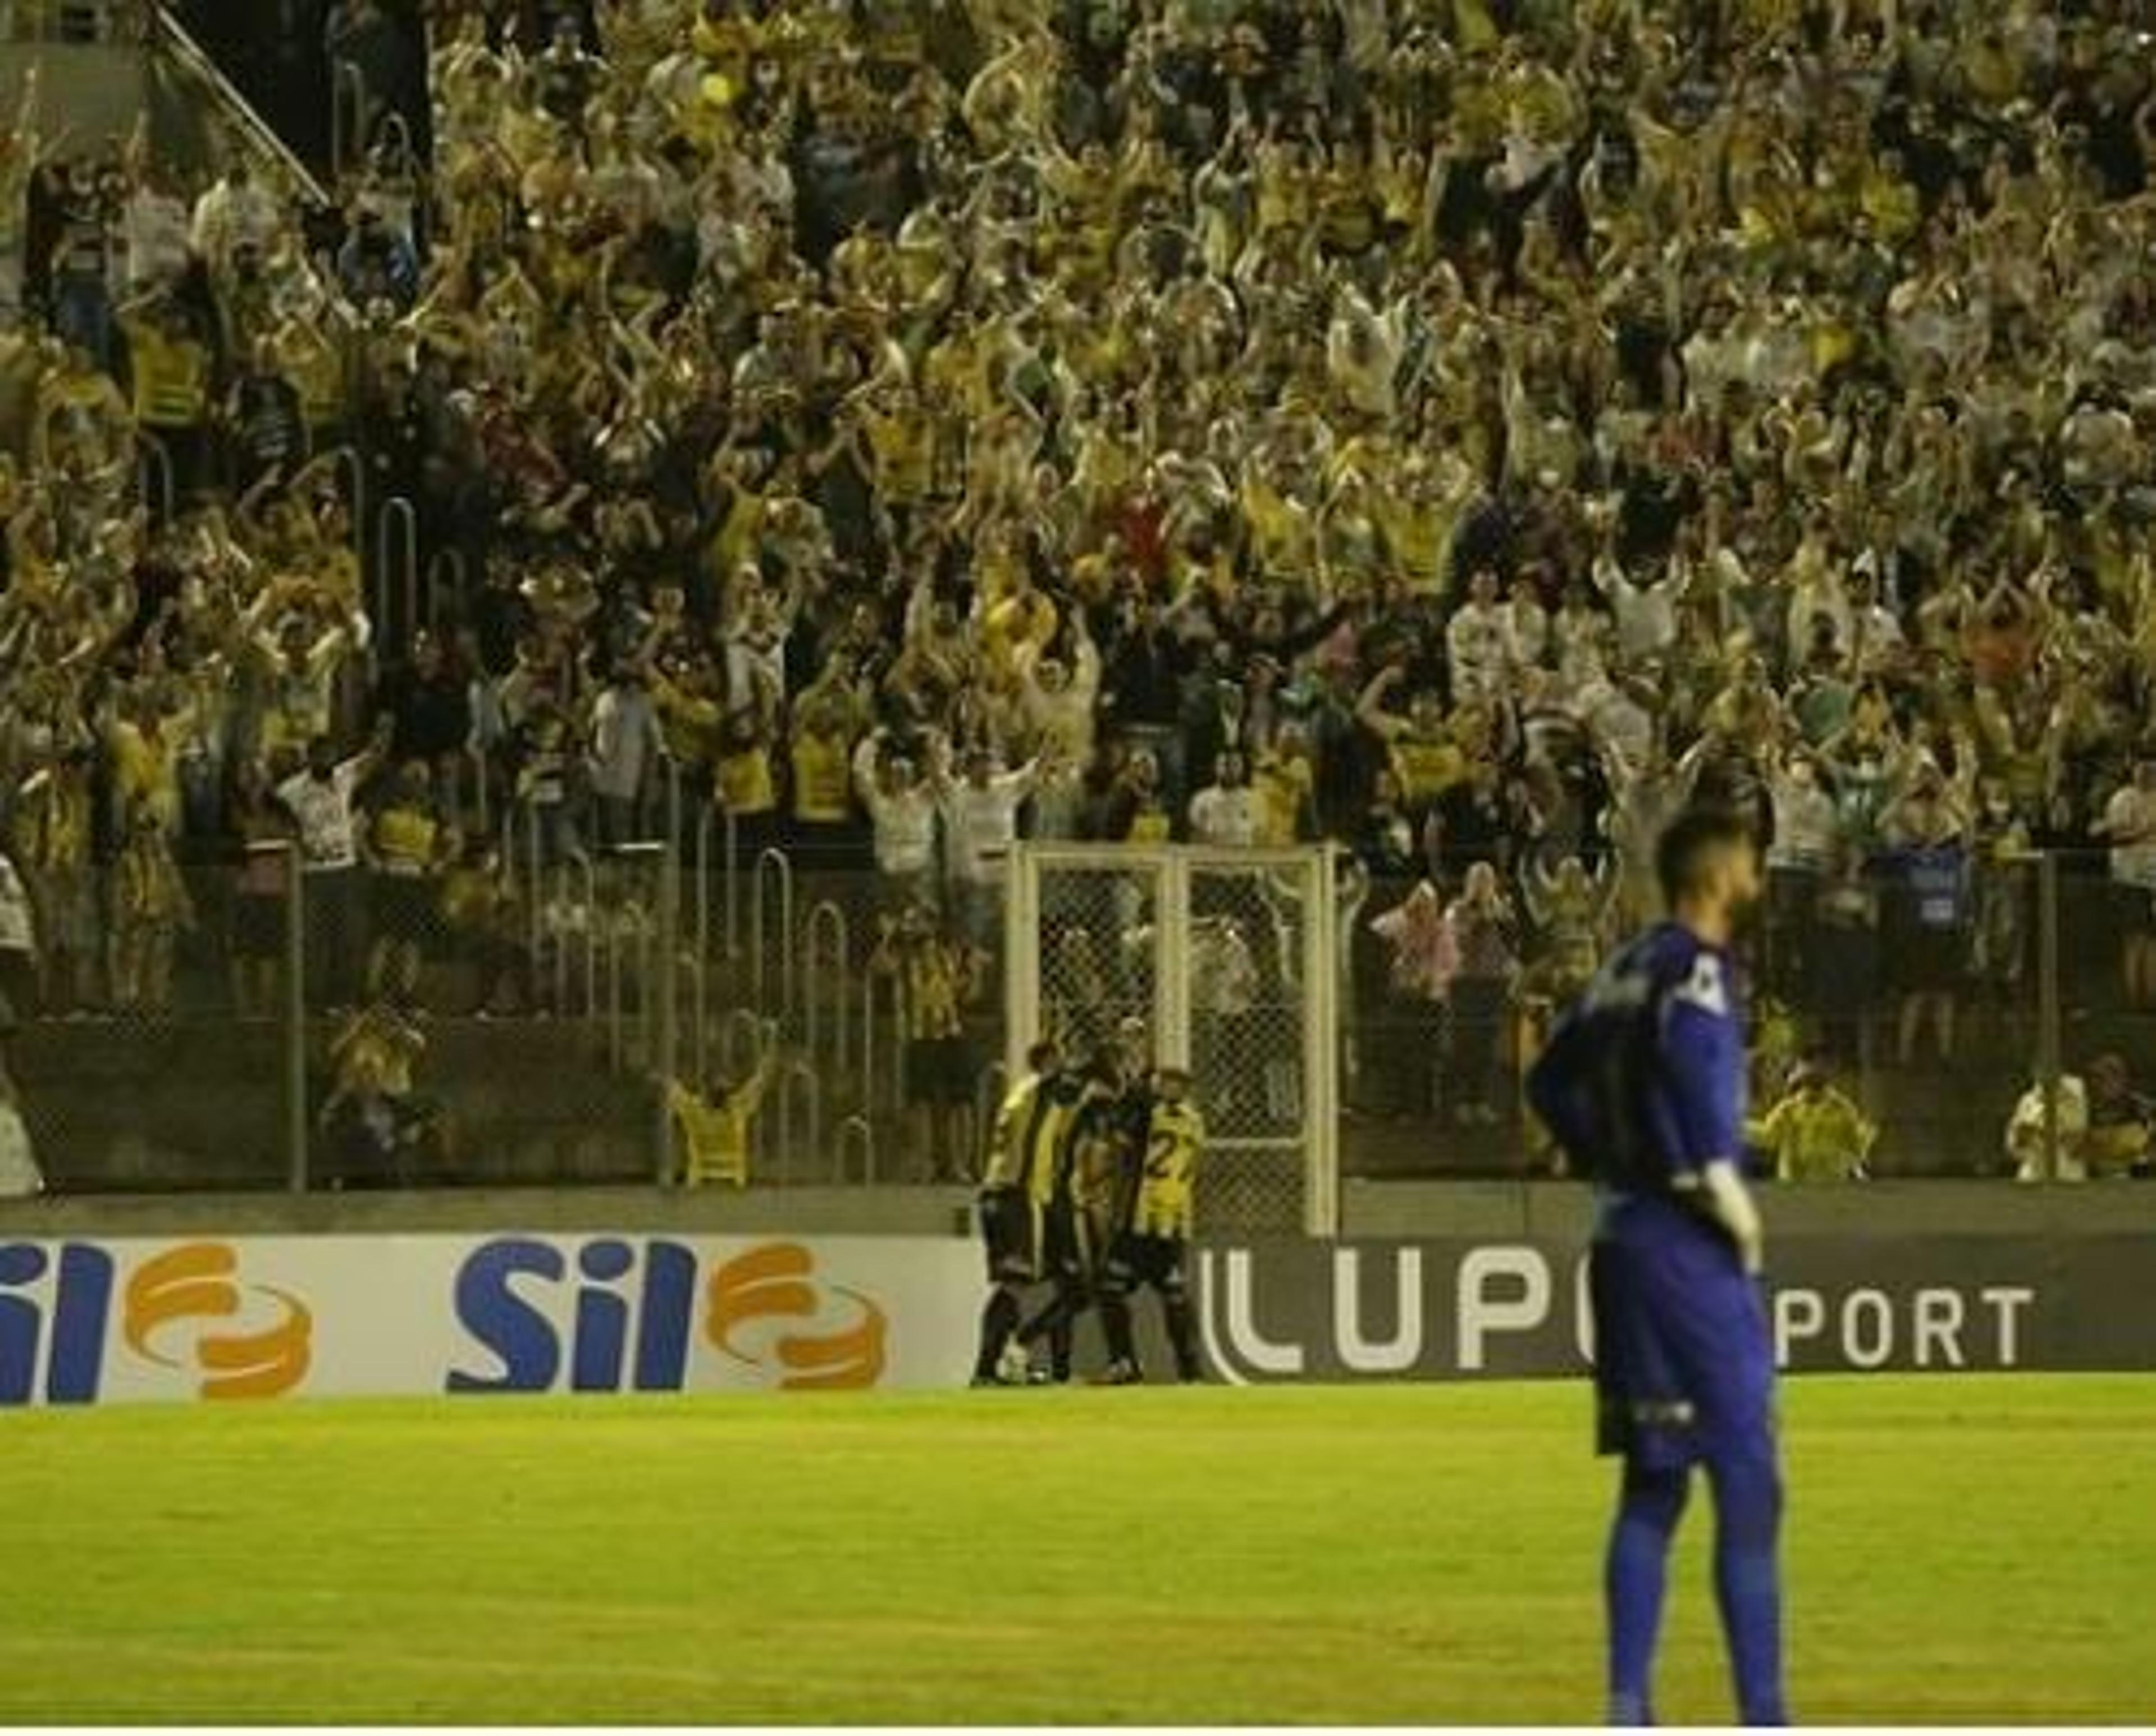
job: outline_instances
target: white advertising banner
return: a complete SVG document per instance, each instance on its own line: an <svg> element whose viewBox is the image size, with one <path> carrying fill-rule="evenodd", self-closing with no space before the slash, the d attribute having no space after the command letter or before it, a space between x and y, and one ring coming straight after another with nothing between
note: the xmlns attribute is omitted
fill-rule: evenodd
<svg viewBox="0 0 2156 1736"><path fill-rule="evenodd" d="M948 1387L968 1374L982 1291L978 1253L958 1239L501 1234L495 1235L244 1236L228 1239L81 1240L0 1243L0 1405L304 1396L649 1392Z"/></svg>

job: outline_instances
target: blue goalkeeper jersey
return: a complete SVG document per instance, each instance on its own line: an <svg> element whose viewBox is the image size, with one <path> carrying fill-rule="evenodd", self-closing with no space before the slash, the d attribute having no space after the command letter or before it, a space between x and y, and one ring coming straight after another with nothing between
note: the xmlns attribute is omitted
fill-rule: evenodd
<svg viewBox="0 0 2156 1736"><path fill-rule="evenodd" d="M1640 935L1607 962L1580 998L1562 1014L1527 1081L1530 1101L1579 1174L1621 1194L1668 1194L1696 1182L1705 1165L1721 1158L1741 1163L1747 1093L1743 1013L1736 973L1728 954L1675 923L1664 923Z"/></svg>

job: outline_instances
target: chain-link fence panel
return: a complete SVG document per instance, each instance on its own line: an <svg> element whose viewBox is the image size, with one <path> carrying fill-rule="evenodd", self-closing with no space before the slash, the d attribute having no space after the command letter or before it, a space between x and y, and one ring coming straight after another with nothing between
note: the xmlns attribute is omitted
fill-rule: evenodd
<svg viewBox="0 0 2156 1736"><path fill-rule="evenodd" d="M292 1023L288 1015L287 879L284 857L182 850L150 819L130 828L105 861L18 846L11 881L27 907L28 947L8 948L4 982L8 1066L36 1158L51 1190L151 1192L283 1187L291 1174Z"/></svg>
<svg viewBox="0 0 2156 1736"><path fill-rule="evenodd" d="M1209 1140L1199 1190L1199 1220L1209 1235L1297 1234L1303 1224L1308 1156L1306 1128L1307 999L1303 976L1307 912L1306 877L1271 869L1204 865L1191 872L1188 949L1191 1064L1196 1098L1206 1118Z"/></svg>
<svg viewBox="0 0 2156 1736"><path fill-rule="evenodd" d="M1039 1031L1080 1059L1111 1049L1133 1066L1150 1066L1158 1053L1158 1016L1162 948L1171 942L1163 931L1162 877L1157 865L1139 862L1127 867L1045 865L1040 871L1039 896Z"/></svg>

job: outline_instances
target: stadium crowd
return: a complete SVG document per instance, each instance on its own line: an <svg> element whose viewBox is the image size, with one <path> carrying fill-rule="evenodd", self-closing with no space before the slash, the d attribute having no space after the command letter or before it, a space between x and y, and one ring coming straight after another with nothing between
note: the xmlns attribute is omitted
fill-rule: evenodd
<svg viewBox="0 0 2156 1736"><path fill-rule="evenodd" d="M424 36L383 0L345 0L332 53L361 69L365 157L316 208L235 153L207 186L177 185L143 143L75 139L30 90L0 162L0 297L22 305L0 347L0 825L35 920L35 984L9 984L25 1011L167 1008L189 928L252 1008L278 946L283 881L252 845L297 831L321 999L418 994L429 953L482 960L471 1006L540 1005L514 861L526 837L552 862L645 835L669 763L740 852L875 873L886 912L933 906L947 1001L992 938L1001 851L1014 836L1347 845L1356 858L1355 1014L1373 1035L1362 1105L1495 1122L1516 1011L1578 985L1615 926L1645 914L1652 837L1694 795L1754 809L1773 848L1762 983L1821 1064L1952 1055L1967 1008L2026 1001L2037 850L2065 851L2074 947L2123 1009L2156 1012L2156 54L2138 0L1978 6L1933 0L965 0L439 5Z"/></svg>

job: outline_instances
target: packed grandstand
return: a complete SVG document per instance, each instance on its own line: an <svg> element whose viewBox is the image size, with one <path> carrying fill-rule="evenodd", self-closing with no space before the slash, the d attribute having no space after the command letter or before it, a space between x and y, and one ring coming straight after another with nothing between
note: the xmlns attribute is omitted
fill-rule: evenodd
<svg viewBox="0 0 2156 1736"><path fill-rule="evenodd" d="M1532 1022L1648 905L1650 841L1678 805L1703 794L1757 812L1774 883L1757 964L1774 1098L1840 1076L1839 1115L1920 1122L1981 1072L1983 1137L1910 1166L1985 1168L2035 1056L2041 974L2070 1015L2064 1055L2133 1140L2156 1002L2156 54L2139 0L1977 5L1931 0L957 0L458 6L342 0L282 99L336 134L320 181L234 142L197 172L134 137L80 137L32 72L1 150L0 823L18 917L0 925L13 1014L33 1025L270 1011L287 882L259 845L295 839L323 1046L324 1094L406 1091L424 1022L558 1013L559 952L630 880L556 874L665 834L711 875L753 873L768 850L830 883L867 956L924 922L945 949L957 1020L993 1047L997 886L1013 837L1246 846L1332 840L1349 855L1351 1108L1359 1119L1515 1161L1513 1068ZM1224 917L1210 990L1231 1013L1268 992ZM0 13L112 29L127 7L26 7ZM354 1047L393 1057L356 1085L338 1071Z"/></svg>

